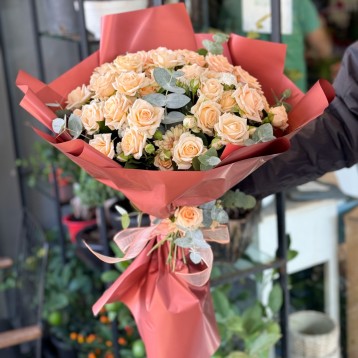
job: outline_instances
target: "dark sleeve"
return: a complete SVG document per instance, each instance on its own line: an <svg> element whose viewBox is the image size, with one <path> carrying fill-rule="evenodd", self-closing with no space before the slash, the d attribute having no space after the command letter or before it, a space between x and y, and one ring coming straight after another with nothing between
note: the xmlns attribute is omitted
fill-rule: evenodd
<svg viewBox="0 0 358 358"><path fill-rule="evenodd" d="M314 180L328 172L351 166L358 162L358 41L347 49L342 61L341 67L334 84L336 96L322 116L314 120L295 135L291 142L291 148L285 153L273 159L265 164L237 186L246 193L254 195L260 198Z"/></svg>

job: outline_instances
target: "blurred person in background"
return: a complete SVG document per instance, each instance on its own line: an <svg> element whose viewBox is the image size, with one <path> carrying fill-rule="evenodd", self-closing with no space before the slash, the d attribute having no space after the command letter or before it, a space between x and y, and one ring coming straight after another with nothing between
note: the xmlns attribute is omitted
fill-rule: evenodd
<svg viewBox="0 0 358 358"><path fill-rule="evenodd" d="M285 66L285 74L305 93L307 89L307 71L306 67L305 54L309 51L312 56L322 59L330 58L332 54L332 43L321 18L311 0L281 0L282 36L282 42L287 45L287 52ZM217 27L221 30L228 33L232 32L244 36L266 40L270 40L271 27L270 4L270 0L221 0L221 6L217 23Z"/></svg>
<svg viewBox="0 0 358 358"><path fill-rule="evenodd" d="M307 125L292 138L291 147L288 151L266 163L243 181L238 186L242 191L260 198L303 184L316 179L329 172L352 166L358 162L358 41L348 47L345 53L336 78L333 84L336 96L321 116Z"/></svg>

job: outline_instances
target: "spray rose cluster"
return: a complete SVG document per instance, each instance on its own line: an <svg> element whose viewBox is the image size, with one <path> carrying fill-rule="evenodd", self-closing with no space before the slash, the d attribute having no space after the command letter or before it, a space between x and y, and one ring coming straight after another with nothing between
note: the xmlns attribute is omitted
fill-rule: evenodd
<svg viewBox="0 0 358 358"><path fill-rule="evenodd" d="M62 117L53 120L53 129L58 133L66 131L74 138L82 138L103 154L129 168L169 170L206 170L212 168L220 163L220 155L227 144L248 145L271 140L278 129L284 130L288 126L286 109L282 101L270 106L261 88L260 82L241 67L230 64L225 56L204 51L200 53L187 50L172 50L161 47L154 50L120 55L112 63L105 63L95 69L88 83L76 88L68 94L66 110L61 110Z"/></svg>

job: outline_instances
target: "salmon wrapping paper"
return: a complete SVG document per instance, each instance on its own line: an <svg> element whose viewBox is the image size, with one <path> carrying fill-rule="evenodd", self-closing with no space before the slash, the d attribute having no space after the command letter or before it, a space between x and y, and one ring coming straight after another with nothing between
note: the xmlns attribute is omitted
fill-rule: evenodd
<svg viewBox="0 0 358 358"><path fill-rule="evenodd" d="M289 149L291 137L304 125L321 114L335 94L328 82L318 81L305 96L283 73L286 49L284 45L249 39L232 34L224 53L234 65L240 65L259 80L269 102L274 103L272 92L278 95L288 88L293 92L288 101L292 106L289 116L289 128L281 137L269 142L246 147L227 146L220 164L215 168L208 171L148 171L122 168L119 164L100 153L80 139L71 140L64 134L56 138L36 128L36 133L101 182L124 193L139 209L158 218L166 218L179 206L187 205L194 206L216 199L267 161ZM119 300L127 304L133 314L146 347L148 358L206 358L211 356L218 347L220 342L216 326L208 281L200 285L193 285L177 274L205 270L205 265L180 265L179 259L175 273L165 264L167 249L165 245L148 256L147 254L161 236L157 234L144 248L125 272L103 295L93 307L96 314L104 304ZM120 54L153 49L162 46L172 49L182 49L195 50L202 47L202 40L212 36L208 34L195 34L185 8L183 4L172 4L133 12L105 16L102 20L102 34L99 50L49 84L45 84L20 70L16 85L25 93L20 105L47 128L52 129L52 120L58 116L45 104L57 102L64 104L70 91L88 81L95 67L112 60Z"/></svg>

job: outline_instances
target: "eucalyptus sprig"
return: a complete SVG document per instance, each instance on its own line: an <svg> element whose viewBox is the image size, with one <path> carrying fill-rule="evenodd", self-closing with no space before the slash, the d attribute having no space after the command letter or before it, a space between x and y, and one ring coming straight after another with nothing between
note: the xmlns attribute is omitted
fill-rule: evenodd
<svg viewBox="0 0 358 358"><path fill-rule="evenodd" d="M229 35L222 33L217 33L213 35L213 41L206 39L202 42L205 49L209 52L213 54L218 54L216 55L222 54L224 50L223 45L224 43L228 41L229 37Z"/></svg>
<svg viewBox="0 0 358 358"><path fill-rule="evenodd" d="M189 103L191 99L185 95L185 91L183 88L176 85L176 78L181 77L184 73L180 71L170 71L164 68L158 68L160 67L154 69L153 74L155 80L165 91L165 93L155 93L144 96L143 99L150 103L154 106L160 107L164 107L166 109L179 109L185 107ZM165 111L166 112L163 120L162 121L163 124L172 124L182 122L185 116L182 112L177 111L173 111L169 112Z"/></svg>

